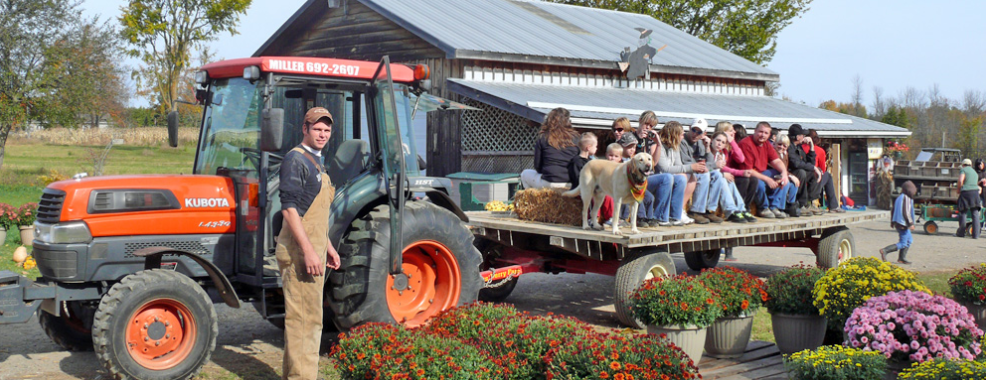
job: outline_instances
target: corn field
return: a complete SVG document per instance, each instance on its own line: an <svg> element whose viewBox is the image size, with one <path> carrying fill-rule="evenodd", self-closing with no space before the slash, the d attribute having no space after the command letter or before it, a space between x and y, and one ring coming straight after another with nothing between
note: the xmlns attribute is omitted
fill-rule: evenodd
<svg viewBox="0 0 986 380"><path fill-rule="evenodd" d="M94 128L80 129L56 128L10 133L14 139L18 139L56 145L97 146L107 145L113 139L123 139L123 145L138 146L160 146L167 143L168 139L167 129L163 127L142 127L140 128L104 128L98 129ZM190 144L195 145L198 139L198 128L178 128L178 139L180 145Z"/></svg>

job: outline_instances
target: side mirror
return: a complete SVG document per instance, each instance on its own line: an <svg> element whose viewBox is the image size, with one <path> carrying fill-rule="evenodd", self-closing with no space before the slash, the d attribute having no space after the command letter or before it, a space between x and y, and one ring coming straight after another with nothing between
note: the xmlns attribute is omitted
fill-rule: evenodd
<svg viewBox="0 0 986 380"><path fill-rule="evenodd" d="M167 122L168 142L170 147L178 147L178 123L179 115L177 111L170 111L167 116Z"/></svg>
<svg viewBox="0 0 986 380"><path fill-rule="evenodd" d="M266 152L278 152L282 149L283 140L284 108L270 108L265 109L261 112L260 149Z"/></svg>

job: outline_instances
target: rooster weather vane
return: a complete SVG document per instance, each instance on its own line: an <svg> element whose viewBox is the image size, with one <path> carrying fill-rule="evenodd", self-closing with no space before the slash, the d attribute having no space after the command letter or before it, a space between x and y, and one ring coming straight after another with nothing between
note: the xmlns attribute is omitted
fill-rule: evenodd
<svg viewBox="0 0 986 380"><path fill-rule="evenodd" d="M668 46L665 45L658 49L650 46L652 30L638 27L634 29L640 32L637 49L631 52L631 47L625 47L620 54L621 62L618 63L621 70L626 73L626 78L633 80L643 77L650 80L650 73L649 66L652 62L655 55Z"/></svg>

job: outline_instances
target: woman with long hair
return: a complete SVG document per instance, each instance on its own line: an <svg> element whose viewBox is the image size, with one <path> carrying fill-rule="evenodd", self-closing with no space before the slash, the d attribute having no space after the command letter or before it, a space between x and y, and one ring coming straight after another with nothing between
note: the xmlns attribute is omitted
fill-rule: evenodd
<svg viewBox="0 0 986 380"><path fill-rule="evenodd" d="M570 112L566 109L560 107L554 109L548 113L542 126L534 150L534 169L526 169L521 172L521 182L524 188L537 188L556 187L563 188L569 186L568 163L579 154L578 142L581 136L571 126Z"/></svg>
<svg viewBox="0 0 986 380"><path fill-rule="evenodd" d="M655 169L660 173L665 173L673 175L673 182L671 188L671 200L667 208L657 210L658 219L666 215L672 225L683 225L685 221L683 213L685 188L687 184L688 176L686 175L705 169L704 163L697 163L689 165L683 164L680 147L684 136L684 129L678 121L670 121L665 124L658 134L660 143L658 163Z"/></svg>

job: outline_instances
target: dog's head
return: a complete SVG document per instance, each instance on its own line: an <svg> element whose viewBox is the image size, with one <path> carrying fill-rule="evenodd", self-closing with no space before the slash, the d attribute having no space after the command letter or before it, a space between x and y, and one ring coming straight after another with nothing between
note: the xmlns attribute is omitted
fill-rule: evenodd
<svg viewBox="0 0 986 380"><path fill-rule="evenodd" d="M633 177L634 183L641 183L646 180L646 173L653 168L653 159L651 155L647 153L636 153L628 164L631 166L631 172Z"/></svg>

